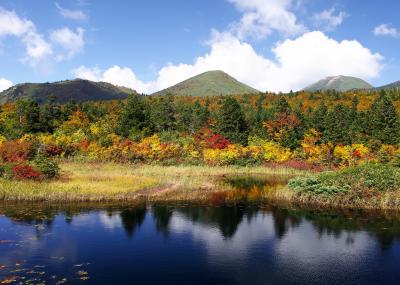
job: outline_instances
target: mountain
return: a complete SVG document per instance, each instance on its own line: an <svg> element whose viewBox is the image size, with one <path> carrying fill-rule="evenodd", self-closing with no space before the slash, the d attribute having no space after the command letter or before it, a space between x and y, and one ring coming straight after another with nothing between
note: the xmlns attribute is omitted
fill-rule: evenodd
<svg viewBox="0 0 400 285"><path fill-rule="evenodd" d="M357 89L369 89L374 87L362 79L354 77L346 76L332 76L321 80L303 89L306 91L314 92L312 91L326 90L347 91Z"/></svg>
<svg viewBox="0 0 400 285"><path fill-rule="evenodd" d="M385 85L377 88L378 89L400 89L400 81L395 81L397 82L394 82L390 84Z"/></svg>
<svg viewBox="0 0 400 285"><path fill-rule="evenodd" d="M259 93L259 91L253 88L238 81L234 78L222 71L209 71L188 79L171 87L155 93L152 95L164 95L168 94L179 95L202 96L227 95L244 94L248 94Z"/></svg>
<svg viewBox="0 0 400 285"><path fill-rule="evenodd" d="M73 100L78 102L91 101L111 100L118 99L125 99L130 93L136 93L136 91L124 87L120 87L104 82L95 82L79 79L69 80L50 83L26 83L18 84L0 93L0 104L17 100L19 98L32 98L40 104L45 102L49 96L55 96L57 102L64 103L70 100Z"/></svg>

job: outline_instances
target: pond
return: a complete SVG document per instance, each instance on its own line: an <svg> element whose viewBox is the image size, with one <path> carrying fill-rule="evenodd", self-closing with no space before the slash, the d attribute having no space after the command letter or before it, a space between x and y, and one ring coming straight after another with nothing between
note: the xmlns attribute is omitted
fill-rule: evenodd
<svg viewBox="0 0 400 285"><path fill-rule="evenodd" d="M357 213L322 213L289 208L281 208L265 204L256 206L175 206L169 205L103 206L9 205L0 205L0 284L203 284L393 284L397 284L400 277L400 218L395 215L386 216Z"/></svg>

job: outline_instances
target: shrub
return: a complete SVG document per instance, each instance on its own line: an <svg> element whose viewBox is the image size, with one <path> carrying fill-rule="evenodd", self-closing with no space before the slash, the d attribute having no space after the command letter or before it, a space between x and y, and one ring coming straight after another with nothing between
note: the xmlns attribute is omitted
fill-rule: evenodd
<svg viewBox="0 0 400 285"><path fill-rule="evenodd" d="M33 164L36 170L40 171L45 177L46 178L53 178L58 176L60 170L58 164L53 160L43 156L37 156L33 162Z"/></svg>
<svg viewBox="0 0 400 285"><path fill-rule="evenodd" d="M48 157L52 157L57 156L61 154L63 150L58 146L54 144L52 144L44 146L44 151L43 149L44 154Z"/></svg>
<svg viewBox="0 0 400 285"><path fill-rule="evenodd" d="M19 180L37 180L41 178L41 173L35 170L32 166L25 164L17 164L12 168L13 178Z"/></svg>
<svg viewBox="0 0 400 285"><path fill-rule="evenodd" d="M4 142L0 147L0 159L6 162L20 162L27 161L31 157L33 152L32 143L27 141L13 140L15 141Z"/></svg>

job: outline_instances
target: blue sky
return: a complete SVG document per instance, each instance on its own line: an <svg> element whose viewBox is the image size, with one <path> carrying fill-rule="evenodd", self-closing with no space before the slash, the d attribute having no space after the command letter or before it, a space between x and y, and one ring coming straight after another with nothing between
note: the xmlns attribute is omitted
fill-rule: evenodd
<svg viewBox="0 0 400 285"><path fill-rule="evenodd" d="M400 79L400 20L397 14L400 9L400 1L384 0L378 2L371 0L204 0L200 1L188 0L148 0L144 1L66 0L52 1L0 0L0 90L13 83L54 81L78 77L126 86L147 93L162 89L201 72L214 69L221 69L242 81L260 90L283 91L300 88L326 76L343 74L361 77L375 85L381 85Z"/></svg>

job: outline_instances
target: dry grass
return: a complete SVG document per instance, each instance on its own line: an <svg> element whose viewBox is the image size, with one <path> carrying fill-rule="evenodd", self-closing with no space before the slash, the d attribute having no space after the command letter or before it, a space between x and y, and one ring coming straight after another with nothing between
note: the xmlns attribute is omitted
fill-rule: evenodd
<svg viewBox="0 0 400 285"><path fill-rule="evenodd" d="M60 166L62 171L62 177L57 180L43 182L21 181L11 181L0 178L0 199L11 201L130 201L145 198L151 200L187 200L206 199L209 193L224 190L229 190L229 186L222 184L220 177L226 175L278 175L290 177L301 174L302 172L290 169L271 169L263 167L218 167L196 166L175 166L167 167L146 165L142 166L110 163L92 163L62 162Z"/></svg>

